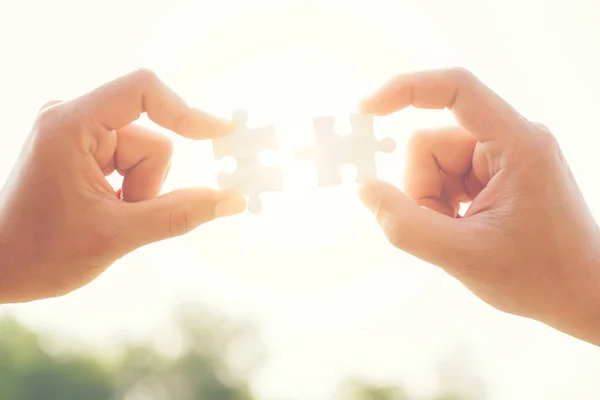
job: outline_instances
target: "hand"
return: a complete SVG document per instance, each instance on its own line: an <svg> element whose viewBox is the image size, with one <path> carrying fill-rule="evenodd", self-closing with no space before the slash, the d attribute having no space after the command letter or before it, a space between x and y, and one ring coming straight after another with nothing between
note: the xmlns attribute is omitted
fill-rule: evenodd
<svg viewBox="0 0 600 400"><path fill-rule="evenodd" d="M461 69L427 71L398 76L360 104L363 112L383 116L409 106L428 109L450 109L461 126L418 132L410 140L405 179L405 193L384 182L369 182L360 189L361 199L372 211L393 245L443 269L464 283L472 292L491 305L506 312L539 320L584 340L600 345L600 248L599 231L553 135L544 126L530 122L471 74ZM471 203L464 217L457 215L460 202Z"/></svg>
<svg viewBox="0 0 600 400"><path fill-rule="evenodd" d="M66 294L92 281L115 261L140 246L187 233L206 221L244 211L245 200L240 194L204 189L184 189L157 197L169 168L172 146L166 137L147 128L132 124L144 111L152 121L183 136L193 139L207 139L229 134L233 129L232 125L188 106L150 71L139 70L109 83L72 101L50 103L42 109L10 178L0 194L0 303L29 301ZM104 177L116 170L124 177L122 188L115 192Z"/></svg>

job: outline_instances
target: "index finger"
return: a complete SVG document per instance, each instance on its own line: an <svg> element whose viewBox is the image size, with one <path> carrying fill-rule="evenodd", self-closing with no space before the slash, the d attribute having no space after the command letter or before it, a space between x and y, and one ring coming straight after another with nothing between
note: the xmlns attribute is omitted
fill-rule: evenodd
<svg viewBox="0 0 600 400"><path fill-rule="evenodd" d="M153 122L182 136L194 139L202 139L218 137L232 132L235 127L232 122L227 122L197 109L188 106L185 101L160 80L152 71L145 69L140 69L105 84L85 95L75 100L75 104L82 107L84 114L93 118L109 130L117 130L135 121L145 112Z"/></svg>
<svg viewBox="0 0 600 400"><path fill-rule="evenodd" d="M426 109L448 109L452 111L460 125L467 129L479 142L491 141L513 135L526 127L526 120L510 105L467 70L460 68L431 70L399 75L386 84L374 94L364 99L360 106L362 112L383 116L405 108L409 106Z"/></svg>

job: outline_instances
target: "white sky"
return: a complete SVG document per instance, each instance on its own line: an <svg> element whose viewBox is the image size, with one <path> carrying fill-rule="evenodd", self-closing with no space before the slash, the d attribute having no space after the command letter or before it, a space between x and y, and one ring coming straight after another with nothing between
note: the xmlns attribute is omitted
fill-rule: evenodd
<svg viewBox="0 0 600 400"><path fill-rule="evenodd" d="M191 103L226 117L239 106L248 109L252 125L276 123L282 150L279 156L284 163L286 191L265 196L263 215L235 217L206 226L186 237L148 247L123 259L93 284L65 298L3 308L31 324L102 348L129 337L152 337L168 319L172 308L181 300L197 300L230 315L259 322L269 350L268 365L255 376L254 387L263 399L327 399L340 379L350 374L361 374L376 380L400 381L421 394L433 388L432 376L438 360L459 345L467 347L475 360L473 369L487 381L488 399L588 399L600 391L596 376L600 366L600 351L535 323L502 314L483 304L447 275L391 248L354 195L352 185L322 190L315 189L313 168L291 162L290 154L297 145L311 143L311 117L323 114L345 115L353 111L359 98L394 73L417 68L460 64L467 66L532 119L543 121L555 131L594 212L600 211L600 195L594 170L583 167L595 161L597 96L600 65L595 38L600 37L596 22L600 9L596 2L443 0L366 1L122 1L86 2L70 0L42 1L0 0L0 118L4 131L0 147L0 179L7 176L38 107L48 99L72 97L118 75L143 65L152 67ZM177 139L174 165L165 190L184 185L215 185L216 167L208 144ZM409 112L377 122L378 133L394 135L401 151L380 159L381 176L400 185L403 142L412 129L451 121L447 114Z"/></svg>

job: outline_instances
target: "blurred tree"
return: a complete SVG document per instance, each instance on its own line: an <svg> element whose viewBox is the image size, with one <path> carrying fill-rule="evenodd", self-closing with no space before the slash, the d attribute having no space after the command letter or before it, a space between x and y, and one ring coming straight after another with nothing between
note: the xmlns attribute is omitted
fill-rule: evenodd
<svg viewBox="0 0 600 400"><path fill-rule="evenodd" d="M435 397L434 400L464 400L464 397L453 394L443 394Z"/></svg>
<svg viewBox="0 0 600 400"><path fill-rule="evenodd" d="M393 386L381 386L359 379L349 379L343 383L335 399L338 400L411 400L404 391L404 390L399 387Z"/></svg>
<svg viewBox="0 0 600 400"><path fill-rule="evenodd" d="M375 384L361 379L347 379L341 386L334 400L418 400L414 397L410 396L399 386L388 385L384 386ZM456 394L450 391L445 391L430 399L418 399L421 400L466 400L471 398Z"/></svg>
<svg viewBox="0 0 600 400"><path fill-rule="evenodd" d="M79 400L159 400L168 399L189 400L204 399L227 400L253 400L247 380L247 369L242 368L238 374L230 367L229 356L232 350L243 351L243 347L235 344L251 345L255 351L258 347L257 342L248 339L251 335L249 330L237 329L213 316L197 310L192 319L189 315L180 319L175 327L183 346L175 357L163 354L151 344L137 344L124 346L122 358L110 363L103 359L73 354L55 354L46 350L40 336L11 319L0 320L0 400ZM245 367L254 368L254 364Z"/></svg>
<svg viewBox="0 0 600 400"><path fill-rule="evenodd" d="M248 381L262 363L263 345L251 328L233 324L211 313L195 307L183 309L174 322L152 337L162 336L162 346L153 341L124 345L121 356L114 360L89 355L50 351L45 336L40 336L11 319L0 320L0 400L165 400L169 399L186 400L254 400ZM416 400L400 387L392 385L378 385L359 379L348 379L340 388L335 400ZM446 363L446 369L453 370L452 374L440 374L442 391L436 397L421 400L451 400L482 399L479 395L466 394L447 384L458 382L470 387L479 382L457 378L458 364Z"/></svg>
<svg viewBox="0 0 600 400"><path fill-rule="evenodd" d="M0 322L0 400L37 400L41 399L50 400L79 399L102 400L108 399L112 392L113 375L96 360L90 357L78 356L65 357L61 358L51 356L41 347L40 337L11 319L6 319Z"/></svg>
<svg viewBox="0 0 600 400"><path fill-rule="evenodd" d="M194 307L181 310L168 339L178 354L174 356L161 355L150 345L128 347L120 363L116 384L116 398L158 400L174 399L183 400L208 399L229 400L253 400L248 383L249 371L255 369L261 359L262 349L258 341L253 341L252 331L238 326L233 326L223 319L213 314ZM235 373L229 358L233 349L236 354L250 350L253 355L248 365L241 367L239 373ZM241 342L244 346L234 346Z"/></svg>

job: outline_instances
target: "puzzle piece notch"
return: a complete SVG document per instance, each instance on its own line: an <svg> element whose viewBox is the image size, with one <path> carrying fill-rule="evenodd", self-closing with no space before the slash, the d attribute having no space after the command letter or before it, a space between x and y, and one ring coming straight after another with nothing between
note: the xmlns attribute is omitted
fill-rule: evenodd
<svg viewBox="0 0 600 400"><path fill-rule="evenodd" d="M237 163L235 171L228 173L222 172L218 174L218 182L221 189L238 191L248 196L248 210L255 215L260 212L262 208L260 194L267 192L283 190L283 175L279 165L262 165L259 158L260 153L265 150L277 150L277 135L273 125L256 128L247 127L248 117L244 110L236 110L233 114L233 121L237 123L237 128L232 134L213 140L213 150L216 158L232 157Z"/></svg>
<svg viewBox="0 0 600 400"><path fill-rule="evenodd" d="M300 159L315 159L317 166L319 186L333 186L342 184L341 169L344 164L353 164L356 168L356 182L363 182L377 178L377 173L375 161L377 152L392 153L396 147L395 140L388 138L377 140L374 132L373 117L359 114L349 116L352 130L349 135L339 136L335 130L335 117L318 117L313 120L315 135L315 146L311 148L300 148L295 155Z"/></svg>

